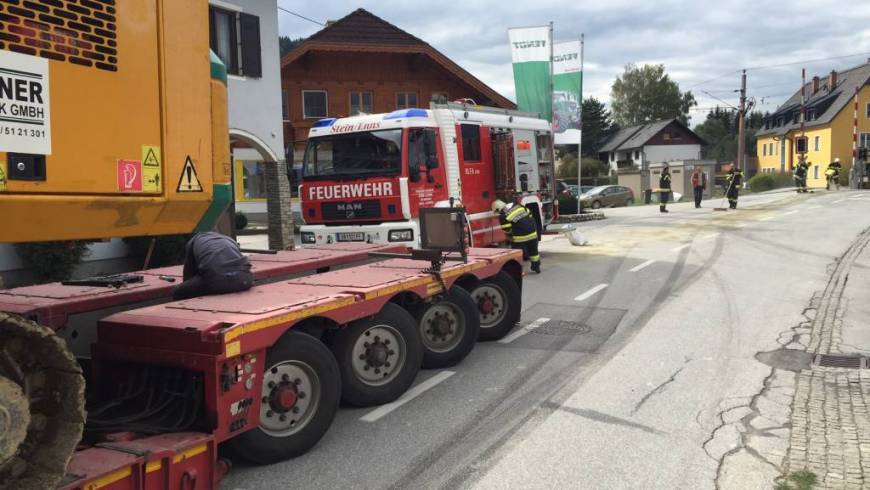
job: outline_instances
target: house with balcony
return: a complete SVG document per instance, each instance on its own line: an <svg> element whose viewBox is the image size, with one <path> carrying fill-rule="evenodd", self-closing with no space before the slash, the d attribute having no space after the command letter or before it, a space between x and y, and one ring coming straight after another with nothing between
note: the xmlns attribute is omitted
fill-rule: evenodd
<svg viewBox="0 0 870 490"><path fill-rule="evenodd" d="M806 160L810 164L807 182L810 187L824 187L826 166L838 157L843 167L842 183L851 170L853 154L853 131L859 147L870 148L870 59L866 63L841 71L833 70L825 76L814 76L771 114L765 118L763 128L757 132L757 155L760 173L790 173L798 162L797 139L806 138ZM801 127L801 111L805 111L803 131Z"/></svg>
<svg viewBox="0 0 870 490"><path fill-rule="evenodd" d="M677 119L667 119L624 128L615 133L602 147L599 152L599 159L608 163L613 171L624 171L643 170L651 164L700 159L702 147L707 144L701 137Z"/></svg>

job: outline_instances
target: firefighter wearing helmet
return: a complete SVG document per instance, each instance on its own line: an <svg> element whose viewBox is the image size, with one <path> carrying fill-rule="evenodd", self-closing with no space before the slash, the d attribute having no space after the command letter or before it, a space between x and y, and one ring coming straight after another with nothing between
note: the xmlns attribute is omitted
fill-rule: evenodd
<svg viewBox="0 0 870 490"><path fill-rule="evenodd" d="M527 208L514 202L506 203L500 200L495 200L492 205L492 211L499 214L500 221L502 229L510 241L513 249L523 249L523 260L531 260L531 268L534 272L539 273L541 260L538 250L538 243L539 239L537 227L534 218Z"/></svg>
<svg viewBox="0 0 870 490"><path fill-rule="evenodd" d="M842 166L839 158L835 158L828 166L825 173L827 182L826 183L826 189L829 190L834 186L836 190L840 189L839 177L842 170Z"/></svg>

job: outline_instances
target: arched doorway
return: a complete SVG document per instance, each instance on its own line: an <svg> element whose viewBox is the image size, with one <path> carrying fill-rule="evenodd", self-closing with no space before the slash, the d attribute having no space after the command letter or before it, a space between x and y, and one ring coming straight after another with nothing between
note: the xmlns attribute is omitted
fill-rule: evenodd
<svg viewBox="0 0 870 490"><path fill-rule="evenodd" d="M287 180L286 163L283 158L278 155L262 139L247 131L236 128L229 129L233 181L234 209L243 212L255 221L265 224L268 228L270 249L283 250L293 246L293 231L290 186Z"/></svg>

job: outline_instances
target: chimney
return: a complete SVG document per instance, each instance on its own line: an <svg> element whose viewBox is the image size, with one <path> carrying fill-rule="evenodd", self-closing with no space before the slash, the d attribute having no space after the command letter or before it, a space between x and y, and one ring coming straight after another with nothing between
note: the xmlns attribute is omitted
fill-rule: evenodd
<svg viewBox="0 0 870 490"><path fill-rule="evenodd" d="M838 75L835 69L830 72L829 79L829 91L833 91L836 87L838 80Z"/></svg>
<svg viewBox="0 0 870 490"><path fill-rule="evenodd" d="M820 79L818 76L814 76L812 80L812 95L816 94L819 90L820 83Z"/></svg>

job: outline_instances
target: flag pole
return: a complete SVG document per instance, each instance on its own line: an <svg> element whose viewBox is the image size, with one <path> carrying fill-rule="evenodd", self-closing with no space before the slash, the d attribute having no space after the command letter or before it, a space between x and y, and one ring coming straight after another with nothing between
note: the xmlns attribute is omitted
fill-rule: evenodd
<svg viewBox="0 0 870 490"><path fill-rule="evenodd" d="M580 85L578 106L580 117L580 131L578 141L577 167L578 171L577 196L577 213L580 214L582 212L580 200L580 196L582 193L582 145L583 123L582 106L584 69L584 56L585 34L581 33L580 40Z"/></svg>

